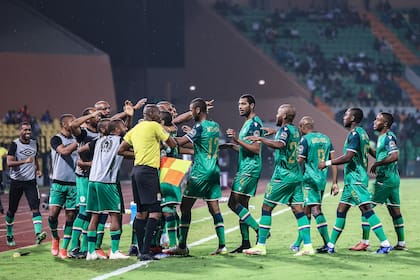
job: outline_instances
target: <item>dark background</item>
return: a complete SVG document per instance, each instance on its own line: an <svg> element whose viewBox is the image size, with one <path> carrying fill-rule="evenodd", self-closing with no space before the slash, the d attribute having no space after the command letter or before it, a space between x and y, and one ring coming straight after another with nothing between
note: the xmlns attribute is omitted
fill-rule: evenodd
<svg viewBox="0 0 420 280"><path fill-rule="evenodd" d="M184 66L184 0L178 0L70 0L23 0L39 12L110 55L112 64L118 67L122 66L139 67L163 67L167 68Z"/></svg>

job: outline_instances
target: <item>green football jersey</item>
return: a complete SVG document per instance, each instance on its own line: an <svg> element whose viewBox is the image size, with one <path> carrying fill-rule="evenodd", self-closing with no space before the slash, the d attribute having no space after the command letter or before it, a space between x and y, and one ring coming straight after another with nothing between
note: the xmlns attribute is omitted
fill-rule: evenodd
<svg viewBox="0 0 420 280"><path fill-rule="evenodd" d="M291 124L287 124L286 126L282 126L276 134L274 140L283 142L286 146L281 149L276 149L274 158L275 160L275 167L273 175L271 180L280 180L283 182L295 182L302 181L302 175L300 166L297 159L298 154L298 150L299 140L300 136L298 130L295 126Z"/></svg>
<svg viewBox="0 0 420 280"><path fill-rule="evenodd" d="M242 174L249 174L249 176L259 178L261 174L262 167L261 150L259 154L256 154L246 149L239 145L238 171ZM253 142L245 139L245 137L250 136L258 136L262 135L261 131L262 125L262 121L258 116L254 116L253 118L246 121L242 127L239 133L239 139L249 144Z"/></svg>
<svg viewBox="0 0 420 280"><path fill-rule="evenodd" d="M325 161L329 160L330 156L330 152L334 150L329 137L319 132L310 132L302 137L300 141L299 152L299 157L304 158L305 160L305 172L303 178L304 182L310 185L315 184L321 188L317 189L324 189L327 181L328 168L321 170L318 169L318 163L321 161Z"/></svg>
<svg viewBox="0 0 420 280"><path fill-rule="evenodd" d="M177 146L173 148L168 156L174 157L177 158L179 157L178 147ZM175 137L177 136L177 132L175 131L176 132L171 132L170 135L171 137Z"/></svg>
<svg viewBox="0 0 420 280"><path fill-rule="evenodd" d="M343 153L345 154L347 150L352 151L355 153L351 161L344 165L344 185L362 185L366 187L368 186L368 181L369 179L367 169L368 164L369 144L369 138L365 130L361 127L357 127L349 133L346 140L344 147Z"/></svg>
<svg viewBox="0 0 420 280"><path fill-rule="evenodd" d="M203 121L194 125L191 131L186 135L194 145L194 160L191 172L191 176L195 176L202 179L209 178L213 179L217 178L219 181L220 171L218 164L218 153L219 133L220 131L219 124L213 121L209 120L203 120Z"/></svg>
<svg viewBox="0 0 420 280"><path fill-rule="evenodd" d="M380 161L388 157L392 153L397 152L398 154L399 150L397 144L396 137L394 133L390 131L378 137L376 149L376 161ZM376 171L377 175L377 179L386 177L395 176L399 176L398 168L397 166L397 162L392 162L392 163L380 166L378 166Z"/></svg>
<svg viewBox="0 0 420 280"><path fill-rule="evenodd" d="M178 151L178 147L171 148L167 146L162 143L161 144L161 157L165 156L169 157L178 158L179 154ZM175 137L177 136L177 132L175 131L176 132L171 132L169 133L170 137Z"/></svg>

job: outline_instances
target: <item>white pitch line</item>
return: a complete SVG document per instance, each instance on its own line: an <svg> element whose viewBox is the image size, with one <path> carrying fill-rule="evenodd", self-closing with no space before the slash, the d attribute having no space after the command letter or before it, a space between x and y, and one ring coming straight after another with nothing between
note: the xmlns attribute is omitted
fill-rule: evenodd
<svg viewBox="0 0 420 280"><path fill-rule="evenodd" d="M111 277L120 275L130 271L136 269L140 267L146 266L152 261L140 261L138 262L133 264L126 267L121 268L109 273L93 278L91 279L94 280L100 280L107 279Z"/></svg>
<svg viewBox="0 0 420 280"><path fill-rule="evenodd" d="M136 263L119 269L109 273L92 278L92 280L104 280L114 276L117 276L138 268L143 267L148 265L151 261L140 261ZM216 238L217 238L217 234L215 234L204 238L192 243L190 243L188 247L192 247L200 245ZM290 211L290 207L279 210L271 215L273 216L277 216L284 213L288 211ZM227 234L239 229L239 226L235 226L235 227L225 230L225 234ZM196 221L196 222L201 221L212 219L211 217L209 218L204 218ZM328 194L323 197L325 198L330 196L332 195Z"/></svg>
<svg viewBox="0 0 420 280"><path fill-rule="evenodd" d="M128 266L127 266L106 274L92 278L92 280L104 280L114 276L117 276L138 268L145 266L147 266L150 261L140 261L136 263ZM200 245L218 237L215 234L199 240L188 245L190 246L187 247L192 247ZM276 216L286 212L290 210L290 208L286 208L276 212L271 216ZM235 226L235 227L225 230L225 234L227 234L239 229L239 226Z"/></svg>

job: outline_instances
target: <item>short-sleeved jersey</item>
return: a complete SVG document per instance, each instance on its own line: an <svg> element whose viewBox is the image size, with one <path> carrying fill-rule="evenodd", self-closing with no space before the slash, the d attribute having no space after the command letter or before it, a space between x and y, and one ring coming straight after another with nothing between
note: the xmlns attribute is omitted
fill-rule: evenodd
<svg viewBox="0 0 420 280"><path fill-rule="evenodd" d="M362 185L366 187L368 186L368 181L369 179L367 171L368 162L369 144L369 138L365 130L361 127L357 127L349 133L346 140L343 153L345 154L347 150L356 153L350 161L344 165L344 185Z"/></svg>
<svg viewBox="0 0 420 280"><path fill-rule="evenodd" d="M308 182L309 183L313 182L320 186L325 186L327 181L327 177L328 169L326 168L322 170L318 170L318 163L321 161L327 161L330 157L330 153L334 150L329 137L326 135L319 132L311 132L301 137L299 148L299 157L304 158L305 160L305 172L303 178L304 182Z"/></svg>
<svg viewBox="0 0 420 280"><path fill-rule="evenodd" d="M289 182L293 182L302 181L301 169L297 159L298 155L298 149L300 137L299 133L296 127L292 124L288 124L281 127L275 136L275 140L285 143L285 147L281 149L276 149L274 158L275 160L275 167L273 175L271 180L280 180L286 183Z"/></svg>
<svg viewBox="0 0 420 280"><path fill-rule="evenodd" d="M248 150L241 146L239 146L238 159L238 171L242 174L248 174L252 177L259 178L261 174L262 166L261 151L258 155ZM262 125L262 121L257 115L252 118L247 120L243 125L239 133L239 139L249 144L253 142L245 139L245 137L250 136L258 136L262 135L261 131Z"/></svg>
<svg viewBox="0 0 420 280"><path fill-rule="evenodd" d="M201 122L195 124L190 132L185 136L193 143L194 149L194 160L191 172L191 176L194 176L203 180L207 178L212 178L219 177L220 171L218 164L218 149L219 135L220 131L219 124L213 121L209 120L204 120Z"/></svg>
<svg viewBox="0 0 420 280"><path fill-rule="evenodd" d="M108 136L103 136L98 139L94 140L89 143L89 147L91 151L93 151L94 156L93 157L91 169L89 177L89 181L94 182L113 184L117 183L117 177L123 158L123 156L118 155L119 146L122 141L122 137L115 135L106 135Z"/></svg>
<svg viewBox="0 0 420 280"><path fill-rule="evenodd" d="M59 133L51 138L51 152L52 176L53 182L57 182L61 184L68 183L74 183L75 185L76 179L75 170L78 156L76 150L68 155L63 155L57 152L57 147L61 145L67 146L76 142L76 140L73 136L69 137L64 136L63 134Z"/></svg>
<svg viewBox="0 0 420 280"><path fill-rule="evenodd" d="M29 143L27 144L21 142L20 139L15 139L11 144L8 151L7 156L13 156L18 161L25 160L30 157L36 157L38 153L38 149L37 142L31 138ZM35 160L33 162L29 163L22 164L14 167L11 167L9 173L10 178L14 180L25 181L29 181L35 179L36 175L36 165Z"/></svg>
<svg viewBox="0 0 420 280"><path fill-rule="evenodd" d="M171 148L162 144L161 147L161 154L162 158L164 156L170 157L177 158L179 157L178 148L178 147ZM177 132L171 132L168 134L172 137L176 137L177 136Z"/></svg>
<svg viewBox="0 0 420 280"><path fill-rule="evenodd" d="M378 139L376 149L376 161L380 161L388 157L392 153L399 152L395 135L392 131L388 131L388 132L384 134L379 136ZM383 178L389 176L395 176L395 175L399 176L398 168L397 166L397 162L392 162L392 163L380 166L378 166L376 172L378 177Z"/></svg>
<svg viewBox="0 0 420 280"><path fill-rule="evenodd" d="M79 148L80 147L86 144L99 137L99 133L90 130L82 127L80 135L76 136L76 139L79 144ZM89 152L91 151L87 151L77 155L79 156L79 157L82 161L87 162L92 161L93 157L93 153ZM85 177L88 177L89 175L90 168L86 168L82 169L78 166L76 166L76 171L75 171L77 175Z"/></svg>
<svg viewBox="0 0 420 280"><path fill-rule="evenodd" d="M159 168L160 164L160 142L168 140L169 135L159 123L154 121L148 121L144 120L139 123L134 127L128 131L124 138L124 139L129 145L133 146L135 157L134 165L144 165L149 166L155 168Z"/></svg>

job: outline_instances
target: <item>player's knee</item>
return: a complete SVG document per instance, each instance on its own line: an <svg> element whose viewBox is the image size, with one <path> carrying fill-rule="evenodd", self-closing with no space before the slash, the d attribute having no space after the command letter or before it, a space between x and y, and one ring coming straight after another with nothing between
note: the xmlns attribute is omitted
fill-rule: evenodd
<svg viewBox="0 0 420 280"><path fill-rule="evenodd" d="M217 213L213 215L214 224L223 223L223 218L221 213Z"/></svg>
<svg viewBox="0 0 420 280"><path fill-rule="evenodd" d="M268 210L263 209L262 212L262 216L271 216L271 212L272 211Z"/></svg>
<svg viewBox="0 0 420 280"><path fill-rule="evenodd" d="M393 213L391 213L392 220L394 221L399 219L403 217L402 216L399 212L399 214Z"/></svg>
<svg viewBox="0 0 420 280"><path fill-rule="evenodd" d="M368 219L373 215L375 214L373 210L369 210L365 212L361 215L365 218Z"/></svg>
<svg viewBox="0 0 420 280"><path fill-rule="evenodd" d="M72 220L70 221L66 221L65 223L65 227L70 228L73 226L73 221Z"/></svg>
<svg viewBox="0 0 420 280"><path fill-rule="evenodd" d="M346 218L346 216L347 212L339 211L338 210L336 214L337 218Z"/></svg>
<svg viewBox="0 0 420 280"><path fill-rule="evenodd" d="M320 205L314 205L313 208L312 206L310 211L312 215L316 218L317 216L322 215L322 211Z"/></svg>
<svg viewBox="0 0 420 280"><path fill-rule="evenodd" d="M6 214L8 217L13 218L14 218L15 214L15 213L10 211L9 209Z"/></svg>
<svg viewBox="0 0 420 280"><path fill-rule="evenodd" d="M38 210L38 212L33 212L32 214L33 218L41 216L41 214Z"/></svg>
<svg viewBox="0 0 420 280"><path fill-rule="evenodd" d="M296 219L299 219L305 216L305 214L302 210L302 212L298 212L294 213Z"/></svg>
<svg viewBox="0 0 420 280"><path fill-rule="evenodd" d="M171 222L176 220L176 216L174 215L169 215L165 216L165 221L167 222Z"/></svg>
<svg viewBox="0 0 420 280"><path fill-rule="evenodd" d="M228 201L228 207L233 211L235 211L238 206L238 204L235 200L231 199Z"/></svg>
<svg viewBox="0 0 420 280"><path fill-rule="evenodd" d="M78 216L78 218L84 221L89 221L90 219L90 214L89 216L81 213L79 213Z"/></svg>
<svg viewBox="0 0 420 280"><path fill-rule="evenodd" d="M244 207L240 204L239 204L234 208L230 208L238 215L240 214Z"/></svg>

